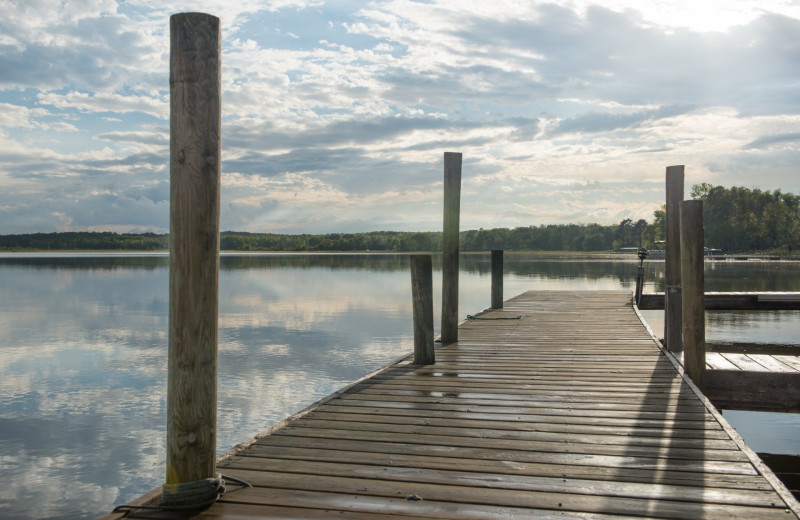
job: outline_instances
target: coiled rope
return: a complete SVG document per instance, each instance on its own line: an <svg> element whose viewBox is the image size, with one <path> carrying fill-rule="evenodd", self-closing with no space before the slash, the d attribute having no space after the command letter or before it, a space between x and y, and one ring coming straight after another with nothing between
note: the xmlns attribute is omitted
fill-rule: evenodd
<svg viewBox="0 0 800 520"><path fill-rule="evenodd" d="M472 315L467 315L467 319L472 320L517 320L522 318L522 316L521 315L514 317L480 317Z"/></svg>
<svg viewBox="0 0 800 520"><path fill-rule="evenodd" d="M161 505L136 505L126 504L115 507L112 513L128 513L140 510L181 511L200 509L211 505L220 499L226 492L226 481L238 484L243 487L253 487L250 483L237 478L218 474L214 477L186 483L172 484L164 484L162 496L165 503ZM213 497L200 503L184 503L200 496L207 496Z"/></svg>

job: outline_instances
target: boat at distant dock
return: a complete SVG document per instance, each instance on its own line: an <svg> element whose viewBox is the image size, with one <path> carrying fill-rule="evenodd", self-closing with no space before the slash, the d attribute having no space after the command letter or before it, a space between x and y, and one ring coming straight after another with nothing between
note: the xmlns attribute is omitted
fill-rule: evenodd
<svg viewBox="0 0 800 520"><path fill-rule="evenodd" d="M665 258L666 254L665 244L663 241L659 241L656 245L662 246L657 249L647 249L647 258L652 259L658 259ZM704 257L720 257L725 258L726 256L721 249L704 247ZM639 247L624 247L619 250L622 253L632 253L637 254L639 250Z"/></svg>

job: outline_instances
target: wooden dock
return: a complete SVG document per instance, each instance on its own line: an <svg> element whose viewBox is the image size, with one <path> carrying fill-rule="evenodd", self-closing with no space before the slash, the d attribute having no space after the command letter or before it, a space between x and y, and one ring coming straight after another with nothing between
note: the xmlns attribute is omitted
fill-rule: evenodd
<svg viewBox="0 0 800 520"><path fill-rule="evenodd" d="M800 345L737 343L716 343L706 341L705 364L707 375L703 392L718 408L791 413L800 413ZM704 310L731 311L755 311L800 310L800 293L780 292L725 293L705 292L704 297ZM664 293L641 294L638 307L643 310L664 310ZM682 352L676 355L682 360Z"/></svg>
<svg viewBox="0 0 800 520"><path fill-rule="evenodd" d="M435 365L415 366L403 360L324 400L220 458L218 472L250 482L252 488L228 484L228 491L217 503L192 518L500 518L676 518L722 518L727 519L798 518L799 504L687 378L674 358L664 353L633 310L630 292L529 292L507 301L503 309L488 312L459 326L459 342L437 348ZM175 518L168 512L142 512L130 518Z"/></svg>
<svg viewBox="0 0 800 520"><path fill-rule="evenodd" d="M706 377L704 393L718 408L725 409L795 413L800 413L800 360L799 355L734 352L717 352L706 352ZM795 353L800 349L795 346Z"/></svg>
<svg viewBox="0 0 800 520"><path fill-rule="evenodd" d="M800 310L800 293L794 292L705 292L704 297L704 306L706 310ZM641 295L638 306L642 310L663 310L665 303L664 293L646 293Z"/></svg>

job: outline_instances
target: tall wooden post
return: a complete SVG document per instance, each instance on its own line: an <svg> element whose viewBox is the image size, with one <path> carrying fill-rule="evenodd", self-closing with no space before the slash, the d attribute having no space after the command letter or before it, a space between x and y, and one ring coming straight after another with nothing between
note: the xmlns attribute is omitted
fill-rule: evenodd
<svg viewBox="0 0 800 520"><path fill-rule="evenodd" d="M458 342L458 287L459 265L459 231L462 153L444 152L444 217L443 240L443 272L442 295L441 328L441 342L444 344Z"/></svg>
<svg viewBox="0 0 800 520"><path fill-rule="evenodd" d="M702 389L705 369L705 319L704 296L704 249L703 204L699 199L680 202L681 268L682 298L682 336L684 352L684 367L691 379Z"/></svg>
<svg viewBox="0 0 800 520"><path fill-rule="evenodd" d="M201 13L182 13L171 16L170 103L170 253L166 484L163 488L163 502L171 504L200 504L216 497L215 473L217 374L217 340L220 206L220 130L221 126L220 29L218 17Z"/></svg>
<svg viewBox="0 0 800 520"><path fill-rule="evenodd" d="M666 167L666 238L665 277L665 298L664 331L665 346L671 351L676 352L682 350L681 332L682 328L681 323L682 314L681 307L681 271L680 210L679 205L684 197L684 165Z"/></svg>
<svg viewBox="0 0 800 520"><path fill-rule="evenodd" d="M430 254L424 255L410 255L413 309L414 337L414 364L421 365L435 364L433 308L432 283L432 259Z"/></svg>
<svg viewBox="0 0 800 520"><path fill-rule="evenodd" d="M503 309L503 250L492 250L491 253L491 308L496 309Z"/></svg>

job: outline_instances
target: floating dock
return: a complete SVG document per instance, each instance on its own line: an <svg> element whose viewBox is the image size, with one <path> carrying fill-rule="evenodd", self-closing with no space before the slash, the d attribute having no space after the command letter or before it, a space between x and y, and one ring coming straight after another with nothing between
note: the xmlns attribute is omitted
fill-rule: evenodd
<svg viewBox="0 0 800 520"><path fill-rule="evenodd" d="M800 293L794 292L705 292L704 297L704 306L706 310L800 310ZM638 307L642 310L663 310L665 300L664 293L646 293L641 295Z"/></svg>
<svg viewBox="0 0 800 520"><path fill-rule="evenodd" d="M703 392L718 408L791 413L800 413L800 346L790 345L739 343L719 343L705 342L705 356L706 377ZM765 311L800 310L800 292L775 292L727 293L705 292L703 300L705 310L744 311ZM664 310L664 293L641 294L638 307L643 310ZM682 362L682 353L678 351L677 355Z"/></svg>
<svg viewBox="0 0 800 520"><path fill-rule="evenodd" d="M249 482L252 488L229 483L227 493L215 504L191 518L501 518L549 519L688 518L748 519L800 518L798 502L685 375L676 358L665 352L637 316L628 291L595 292L528 292L505 302L504 309L490 311L460 325L458 342L438 347L435 365L417 366L402 360L326 399L222 456L218 462L219 473ZM129 514L129 518L176 518L175 513L149 511Z"/></svg>

